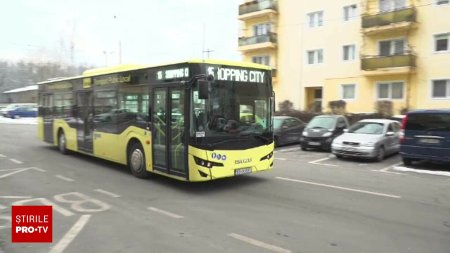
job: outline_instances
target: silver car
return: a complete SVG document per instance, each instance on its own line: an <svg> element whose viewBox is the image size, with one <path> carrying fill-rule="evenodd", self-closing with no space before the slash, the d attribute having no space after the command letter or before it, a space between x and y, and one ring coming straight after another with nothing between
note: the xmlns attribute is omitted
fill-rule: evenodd
<svg viewBox="0 0 450 253"><path fill-rule="evenodd" d="M359 121L351 126L346 132L333 140L332 145L332 152L338 159L346 156L368 158L378 161L383 160L386 155L399 152L400 144L400 137L399 135L401 126L397 121L385 119L368 119Z"/></svg>

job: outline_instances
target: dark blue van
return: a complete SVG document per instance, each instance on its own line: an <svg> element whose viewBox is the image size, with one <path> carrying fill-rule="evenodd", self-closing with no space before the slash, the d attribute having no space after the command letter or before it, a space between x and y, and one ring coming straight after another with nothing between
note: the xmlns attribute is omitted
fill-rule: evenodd
<svg viewBox="0 0 450 253"><path fill-rule="evenodd" d="M441 110L418 110L409 112L404 118L402 124L402 133L400 149L400 154L405 165L410 165L413 161L424 160L443 162L450 162L450 110L446 109Z"/></svg>

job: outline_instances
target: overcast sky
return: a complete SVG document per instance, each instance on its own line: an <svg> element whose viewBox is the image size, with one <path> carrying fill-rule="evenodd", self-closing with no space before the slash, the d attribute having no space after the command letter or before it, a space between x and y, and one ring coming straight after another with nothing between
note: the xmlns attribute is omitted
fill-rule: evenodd
<svg viewBox="0 0 450 253"><path fill-rule="evenodd" d="M207 53L202 53L203 50L213 50L210 54L210 58L233 60L240 60L241 56L237 50L238 45L239 23L237 19L239 0L8 0L1 3L0 28L2 35L0 41L0 58L11 60L55 61L102 66L119 64L119 44L121 44L122 63L158 64L196 58L207 57Z"/></svg>

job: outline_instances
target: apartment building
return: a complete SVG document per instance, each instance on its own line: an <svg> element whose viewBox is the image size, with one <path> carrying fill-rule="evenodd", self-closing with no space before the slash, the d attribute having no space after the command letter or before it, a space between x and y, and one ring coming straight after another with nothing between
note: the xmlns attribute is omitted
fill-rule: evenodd
<svg viewBox="0 0 450 253"><path fill-rule="evenodd" d="M450 0L317 0L313 1L291 0L260 0L243 2L239 7L239 19L242 24L242 32L239 39L239 48L245 60L270 65L275 69L273 80L277 101L289 100L294 103L294 108L302 110L329 111L329 101L345 100L347 112L375 112L380 101L392 101L393 113L397 114L406 109L415 109L450 108Z"/></svg>

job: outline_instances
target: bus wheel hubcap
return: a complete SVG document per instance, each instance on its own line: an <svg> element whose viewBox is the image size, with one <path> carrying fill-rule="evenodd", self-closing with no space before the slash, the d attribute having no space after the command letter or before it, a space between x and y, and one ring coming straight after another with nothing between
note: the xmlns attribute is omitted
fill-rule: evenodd
<svg viewBox="0 0 450 253"><path fill-rule="evenodd" d="M65 139L63 133L62 135L61 133L59 142L60 144L60 149L62 152L65 148Z"/></svg>
<svg viewBox="0 0 450 253"><path fill-rule="evenodd" d="M131 158L130 160L132 169L136 171L140 171L142 169L143 159L143 154L141 150L137 149L135 149L132 153Z"/></svg>

